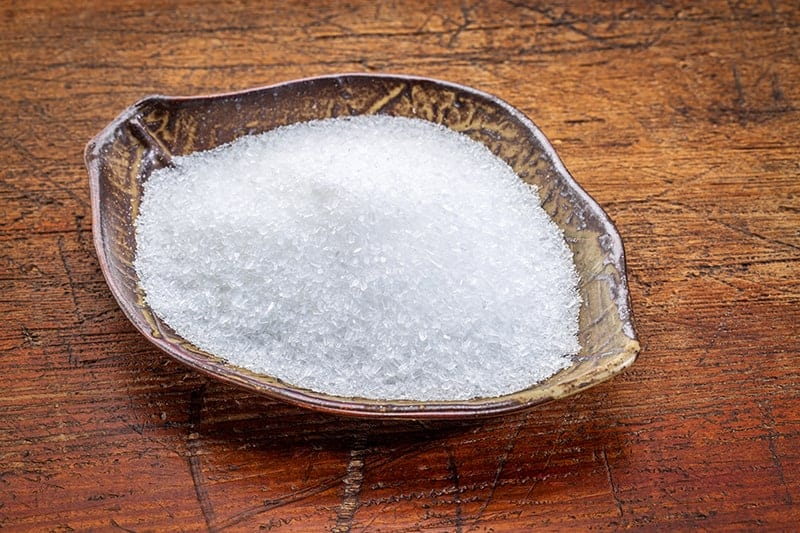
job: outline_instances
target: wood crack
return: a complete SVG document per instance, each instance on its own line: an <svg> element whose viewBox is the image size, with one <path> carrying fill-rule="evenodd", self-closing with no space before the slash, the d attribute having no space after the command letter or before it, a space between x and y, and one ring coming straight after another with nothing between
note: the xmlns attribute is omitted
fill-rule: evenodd
<svg viewBox="0 0 800 533"><path fill-rule="evenodd" d="M521 416L519 421L513 431L503 452L498 462L491 484L489 494L476 514L473 524L473 528L477 526L483 514L492 500L499 483L500 478L510 454L516 444L517 439L522 427L527 421L528 415L526 414Z"/></svg>
<svg viewBox="0 0 800 533"><path fill-rule="evenodd" d="M461 533L463 530L463 522L462 505L460 481L459 473L452 448L449 446L447 447L449 480L453 483L454 489L455 517L455 523L456 533Z"/></svg>
<svg viewBox="0 0 800 533"><path fill-rule="evenodd" d="M76 294L76 284L73 272L67 261L64 249L64 241L63 236L59 236L57 240L57 247L62 265L67 276L68 280L68 284L73 305L75 315L79 324L83 324L83 318Z"/></svg>
<svg viewBox="0 0 800 533"><path fill-rule="evenodd" d="M784 497L784 503L789 506L793 505L793 499L785 478L783 466L781 459L776 450L776 440L780 435L775 429L775 422L769 400L757 403L762 410L764 421L763 427L768 431L767 438L771 461L777 473L781 485L785 492Z"/></svg>
<svg viewBox="0 0 800 533"><path fill-rule="evenodd" d="M203 474L200 453L202 443L199 434L195 430L202 420L202 411L205 400L205 385L191 391L189 406L189 424L190 432L187 438L188 456L188 462L195 492L204 519L209 531L215 531L215 513L209 497L207 488Z"/></svg>
<svg viewBox="0 0 800 533"><path fill-rule="evenodd" d="M610 488L610 492L620 517L624 516L623 515L622 503L619 496L619 489L614 481L610 466L605 449L602 449L600 453L605 469L608 483Z"/></svg>
<svg viewBox="0 0 800 533"><path fill-rule="evenodd" d="M335 533L345 533L351 530L354 515L360 505L360 495L364 474L364 459L366 452L366 440L365 435L363 432L357 439L350 452L350 459L346 468L346 473L343 479L343 490L342 499L337 511L336 524L332 530Z"/></svg>

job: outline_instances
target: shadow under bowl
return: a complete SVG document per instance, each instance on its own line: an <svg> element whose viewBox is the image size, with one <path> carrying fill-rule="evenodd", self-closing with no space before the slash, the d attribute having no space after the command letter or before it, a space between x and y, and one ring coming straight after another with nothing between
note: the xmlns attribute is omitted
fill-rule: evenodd
<svg viewBox="0 0 800 533"><path fill-rule="evenodd" d="M210 376L289 403L325 412L364 417L387 417L417 419L470 418L509 413L572 395L605 381L633 363L639 351L631 316L622 242L613 224L595 201L576 184L541 131L519 111L495 97L467 87L431 79L404 76L347 74L312 78L229 94L193 97L150 96L129 107L86 146L85 158L90 180L94 240L102 270L112 293L127 316L144 336L175 359ZM173 156L211 149L246 135L257 134L288 124L326 118L369 114L379 114L418 118L443 125L487 146L495 155L508 163L523 180L538 187L544 209L561 229L573 254L580 281L579 351L572 365L547 379L518 392L497 397L452 401L378 400L333 396L298 387L233 365L190 344L156 316L147 305L133 265L136 248L134 228L144 184L154 170L170 165Z"/></svg>

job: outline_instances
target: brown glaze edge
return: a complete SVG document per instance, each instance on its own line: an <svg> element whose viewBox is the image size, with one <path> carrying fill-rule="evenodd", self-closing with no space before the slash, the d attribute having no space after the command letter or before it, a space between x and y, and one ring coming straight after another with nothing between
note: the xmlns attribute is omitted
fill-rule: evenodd
<svg viewBox="0 0 800 533"><path fill-rule="evenodd" d="M114 276L106 256L101 219L100 169L99 160L101 155L99 151L105 146L110 143L115 131L137 116L150 97L140 100L127 108L88 142L84 150L84 161L89 174L90 203L92 214L92 228L93 242L101 270L112 295L127 318L147 339L152 341L152 335L136 317L135 305L120 297L123 292L119 287ZM172 354L171 350L166 352Z"/></svg>

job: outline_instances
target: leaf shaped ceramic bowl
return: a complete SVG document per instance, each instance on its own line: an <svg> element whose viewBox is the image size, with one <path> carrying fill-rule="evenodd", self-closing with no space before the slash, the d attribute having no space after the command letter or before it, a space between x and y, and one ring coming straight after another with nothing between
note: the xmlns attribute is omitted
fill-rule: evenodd
<svg viewBox="0 0 800 533"><path fill-rule="evenodd" d="M540 130L518 110L490 95L466 87L430 79L403 76L350 74L306 79L237 93L195 97L148 97L127 109L87 145L85 156L91 187L94 238L99 260L110 289L128 318L148 339L177 360L212 377L286 402L321 411L362 417L429 418L465 418L508 413L574 394L607 380L634 362L639 349L632 324L622 244L618 233L598 204L573 180ZM159 319L146 304L132 265L136 248L134 230L143 184L154 170L169 165L172 157L210 149L245 135L261 133L287 124L344 115L381 114L418 118L442 124L486 145L496 155L507 162L523 180L538 186L544 208L563 231L574 257L580 280L581 305L578 335L582 348L572 365L542 382L506 396L454 401L386 401L332 396L293 386L273 377L250 372L194 347Z"/></svg>

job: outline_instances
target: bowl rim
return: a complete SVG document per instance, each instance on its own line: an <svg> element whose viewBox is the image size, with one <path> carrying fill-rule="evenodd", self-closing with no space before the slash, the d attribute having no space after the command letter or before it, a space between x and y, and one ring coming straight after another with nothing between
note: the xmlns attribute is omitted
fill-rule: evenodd
<svg viewBox="0 0 800 533"><path fill-rule="evenodd" d="M368 418L430 419L463 419L505 415L570 396L610 379L634 363L640 351L631 307L624 248L620 234L608 215L591 195L582 188L567 169L551 143L537 125L520 110L495 95L461 84L424 76L401 74L352 72L305 77L241 90L188 96L147 95L124 110L89 141L84 150L84 159L89 175L93 241L101 270L113 296L128 319L146 339L174 359L212 378L238 386L293 405L331 414ZM124 297L106 254L101 218L100 179L101 148L109 143L120 126L133 118L147 106L155 102L180 103L233 98L270 91L282 87L319 82L342 82L349 78L371 79L412 83L425 83L469 94L500 108L520 122L535 139L554 170L582 203L597 217L604 234L609 237L608 250L621 276L615 301L620 311L625 313L620 317L627 342L619 353L601 358L601 364L588 376L578 376L561 384L561 394L534 394L538 384L532 384L529 388L495 397L466 400L382 400L334 396L288 384L272 376L260 375L247 369L224 362L212 354L200 351L194 353L167 341L138 317L136 304Z"/></svg>

